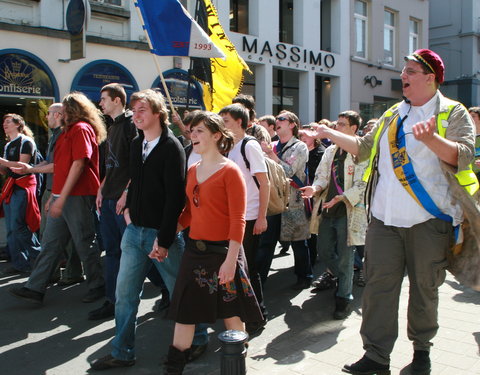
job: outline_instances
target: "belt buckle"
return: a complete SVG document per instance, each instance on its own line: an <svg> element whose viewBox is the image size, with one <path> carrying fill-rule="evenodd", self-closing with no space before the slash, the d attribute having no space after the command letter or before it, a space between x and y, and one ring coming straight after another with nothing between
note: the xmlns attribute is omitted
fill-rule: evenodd
<svg viewBox="0 0 480 375"><path fill-rule="evenodd" d="M207 250L207 246L204 241L200 240L197 240L195 243L197 249L201 251L205 251Z"/></svg>

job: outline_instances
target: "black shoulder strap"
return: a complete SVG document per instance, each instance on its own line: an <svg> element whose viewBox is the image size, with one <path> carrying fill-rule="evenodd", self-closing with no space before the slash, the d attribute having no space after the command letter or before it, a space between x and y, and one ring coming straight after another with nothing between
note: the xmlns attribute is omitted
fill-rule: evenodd
<svg viewBox="0 0 480 375"><path fill-rule="evenodd" d="M301 141L297 140L299 139L295 140L292 144L287 147L284 147L277 155L279 158L283 160L282 157L285 152L290 148L292 147L299 142Z"/></svg>
<svg viewBox="0 0 480 375"><path fill-rule="evenodd" d="M250 136L246 136L242 141L241 147L240 151L246 166L249 171L250 171L250 163L247 158L245 149L248 142L252 140L256 141L256 138ZM260 186L260 185L256 177L257 176L252 176L257 187L258 189Z"/></svg>

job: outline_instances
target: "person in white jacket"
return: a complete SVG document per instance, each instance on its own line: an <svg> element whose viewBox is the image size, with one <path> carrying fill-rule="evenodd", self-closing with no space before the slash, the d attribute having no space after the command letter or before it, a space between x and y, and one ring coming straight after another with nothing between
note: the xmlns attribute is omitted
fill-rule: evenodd
<svg viewBox="0 0 480 375"><path fill-rule="evenodd" d="M334 319L344 319L350 314L351 310L350 304L352 299L353 269L355 245L364 245L367 222L366 212L364 202L364 192L367 184L362 180L367 161L356 165L353 156L336 145L331 145L326 151L316 171L313 185L302 188L304 198L319 195L312 214L311 225L311 233L318 233L317 250L322 261L328 268L313 284L313 293L337 287ZM343 133L354 136L361 125L361 116L355 111L344 111L339 114L335 129Z"/></svg>

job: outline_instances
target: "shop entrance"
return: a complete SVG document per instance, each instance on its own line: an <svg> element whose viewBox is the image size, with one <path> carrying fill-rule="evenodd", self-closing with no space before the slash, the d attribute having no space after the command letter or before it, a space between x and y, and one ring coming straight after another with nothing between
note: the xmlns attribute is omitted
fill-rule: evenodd
<svg viewBox="0 0 480 375"><path fill-rule="evenodd" d="M0 97L0 118L3 119L4 114L13 113L21 115L34 134L36 143L39 150L45 155L45 151L48 143L48 128L46 118L47 111L49 106L54 103L54 98L36 98L14 97ZM1 146L2 151L6 141L6 137L2 127L0 131L2 141Z"/></svg>

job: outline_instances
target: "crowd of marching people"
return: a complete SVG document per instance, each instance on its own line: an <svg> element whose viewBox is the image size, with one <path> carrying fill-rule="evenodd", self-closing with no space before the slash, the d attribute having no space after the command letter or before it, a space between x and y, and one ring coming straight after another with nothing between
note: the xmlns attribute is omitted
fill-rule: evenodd
<svg viewBox="0 0 480 375"><path fill-rule="evenodd" d="M431 50L419 50L406 57L402 77L404 100L386 111L379 119L362 119L356 111L342 110L336 118L302 125L295 112L287 111L256 118L254 98L241 94L217 114L204 111L187 112L183 117L168 111L162 93L149 89L132 94L128 108L126 92L120 84L111 83L101 88L99 109L83 93L73 92L48 108L47 121L51 134L44 161L40 156L31 132L19 114L5 114L2 125L8 140L0 166L0 172L7 177L0 196L7 232L6 258L11 264L1 275L28 275L27 283L8 290L14 296L41 306L50 284L70 285L86 281L88 289L81 302L104 301L87 315L89 320L115 319L116 329L109 354L90 363L93 371L135 365L135 332L138 307L146 277L162 290L162 308L168 308L168 317L175 322L174 336L164 366L165 374L181 374L185 365L202 355L208 344L207 326L222 318L226 328L259 335L268 323L268 308L263 291L278 244L293 251L295 280L290 287L298 291L311 288L313 294L335 288L334 320L346 319L351 312L353 283L365 288L362 301L364 357L342 370L352 374L389 374L390 355L397 335L398 299L405 268L410 279L409 337L413 344L412 373L429 374L431 341L437 330L438 288L445 278L446 252L459 237L457 229L462 220L462 208L454 201L449 184L457 183L477 190L475 156L480 156L480 108L465 109L461 104L444 97L437 88L443 82L444 66L440 57ZM181 133L174 135L169 118ZM446 163L455 173L443 168Z"/></svg>

